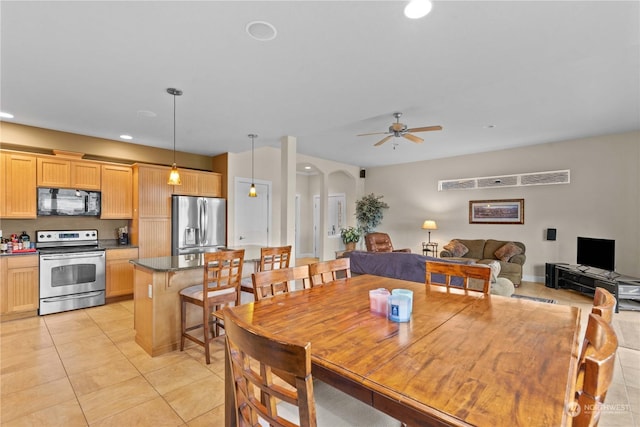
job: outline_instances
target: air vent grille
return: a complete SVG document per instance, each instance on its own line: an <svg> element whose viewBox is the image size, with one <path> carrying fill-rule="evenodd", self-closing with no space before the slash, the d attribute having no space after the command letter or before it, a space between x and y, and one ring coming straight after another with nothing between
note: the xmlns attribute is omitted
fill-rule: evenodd
<svg viewBox="0 0 640 427"><path fill-rule="evenodd" d="M529 173L499 176L469 178L465 178L450 180L440 180L438 183L438 191L479 189L488 188L511 187L539 185L570 184L570 170L560 170L558 171L553 171Z"/></svg>

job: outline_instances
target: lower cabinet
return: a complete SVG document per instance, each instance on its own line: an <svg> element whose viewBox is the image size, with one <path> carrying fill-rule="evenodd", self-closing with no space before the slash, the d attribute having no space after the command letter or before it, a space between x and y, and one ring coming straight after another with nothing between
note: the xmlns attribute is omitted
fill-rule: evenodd
<svg viewBox="0 0 640 427"><path fill-rule="evenodd" d="M16 255L14 256L6 256L0 257L0 314L3 320L7 320L31 316L36 314L39 307L39 255Z"/></svg>
<svg viewBox="0 0 640 427"><path fill-rule="evenodd" d="M106 252L106 296L107 298L133 294L133 265L129 263L129 260L138 258L138 248L124 248L122 249L108 249Z"/></svg>

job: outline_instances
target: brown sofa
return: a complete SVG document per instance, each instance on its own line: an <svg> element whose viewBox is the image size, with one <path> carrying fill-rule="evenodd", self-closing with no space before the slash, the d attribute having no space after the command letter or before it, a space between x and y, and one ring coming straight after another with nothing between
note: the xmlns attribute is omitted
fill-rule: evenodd
<svg viewBox="0 0 640 427"><path fill-rule="evenodd" d="M523 243L514 241L503 241L488 239L489 240L479 239L472 240L458 239L453 239L458 241L468 249L468 252L460 257L456 257L449 251L445 249L441 251L440 257L464 260L473 260L478 263L485 264L495 260L499 261L501 268L500 273L498 277L505 277L511 280L516 287L519 286L522 280L522 267L526 260L525 252L526 248ZM497 258L495 252L508 243L513 243L521 249L522 253L514 255L505 262Z"/></svg>

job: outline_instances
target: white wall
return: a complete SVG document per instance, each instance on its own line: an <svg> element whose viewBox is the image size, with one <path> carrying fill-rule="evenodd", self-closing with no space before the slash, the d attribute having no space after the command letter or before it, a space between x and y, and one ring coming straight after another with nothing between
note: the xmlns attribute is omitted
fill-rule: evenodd
<svg viewBox="0 0 640 427"><path fill-rule="evenodd" d="M523 272L524 280L543 282L545 262L576 263L576 236L616 239L616 271L640 277L640 131L626 134L610 135L444 159L366 169L365 192L384 196L383 200L389 204L382 223L377 230L390 233L394 247L409 247L415 252L421 251L421 242L427 240L427 232L419 228L425 219L436 219L439 229L431 232L432 240L439 243L439 249L453 238L492 238L500 240L516 240L525 243L527 259ZM438 180L557 170L571 169L571 184L475 190L437 191ZM525 198L525 224L518 225L468 224L468 204L470 200L507 199ZM550 227L558 230L556 241L545 241L545 230Z"/></svg>
<svg viewBox="0 0 640 427"><path fill-rule="evenodd" d="M347 197L347 215L353 218L353 210L349 210L349 206L354 206L356 198L361 196L364 183L359 177L359 167L303 155L297 153L296 162L311 165L318 174L313 176L296 175L296 193L301 195L301 227L313 227L313 195L322 193L322 185L317 183L317 179L327 180L326 193L333 192L345 193ZM281 182L281 164L280 149L271 147L261 147L255 149L255 166L254 179L262 181L270 181L272 185L272 222L270 228L271 245L289 244L281 241L281 224L279 219L281 214L280 198L282 189ZM235 215L235 205L234 201L235 189L235 177L251 178L251 150L240 153L229 153L228 176L228 222L227 226L228 234L228 241L234 241ZM329 239L324 235L321 259L333 259L335 252L343 246L340 239ZM301 230L301 239L299 252L308 253L312 251L313 233L310 229Z"/></svg>

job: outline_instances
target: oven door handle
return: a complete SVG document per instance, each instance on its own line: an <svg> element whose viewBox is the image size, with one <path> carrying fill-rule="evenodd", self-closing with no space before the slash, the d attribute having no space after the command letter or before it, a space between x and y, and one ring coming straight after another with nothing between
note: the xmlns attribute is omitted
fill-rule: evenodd
<svg viewBox="0 0 640 427"><path fill-rule="evenodd" d="M75 299L89 298L101 295L104 291L94 291L88 293L69 295L54 297L50 297L41 300L41 303L51 302L57 302L66 300Z"/></svg>
<svg viewBox="0 0 640 427"><path fill-rule="evenodd" d="M41 256L41 260L59 260L72 258L75 259L87 258L104 257L104 253L97 253L87 253L81 255L76 253L72 254L64 254L52 255L46 256L48 255Z"/></svg>

